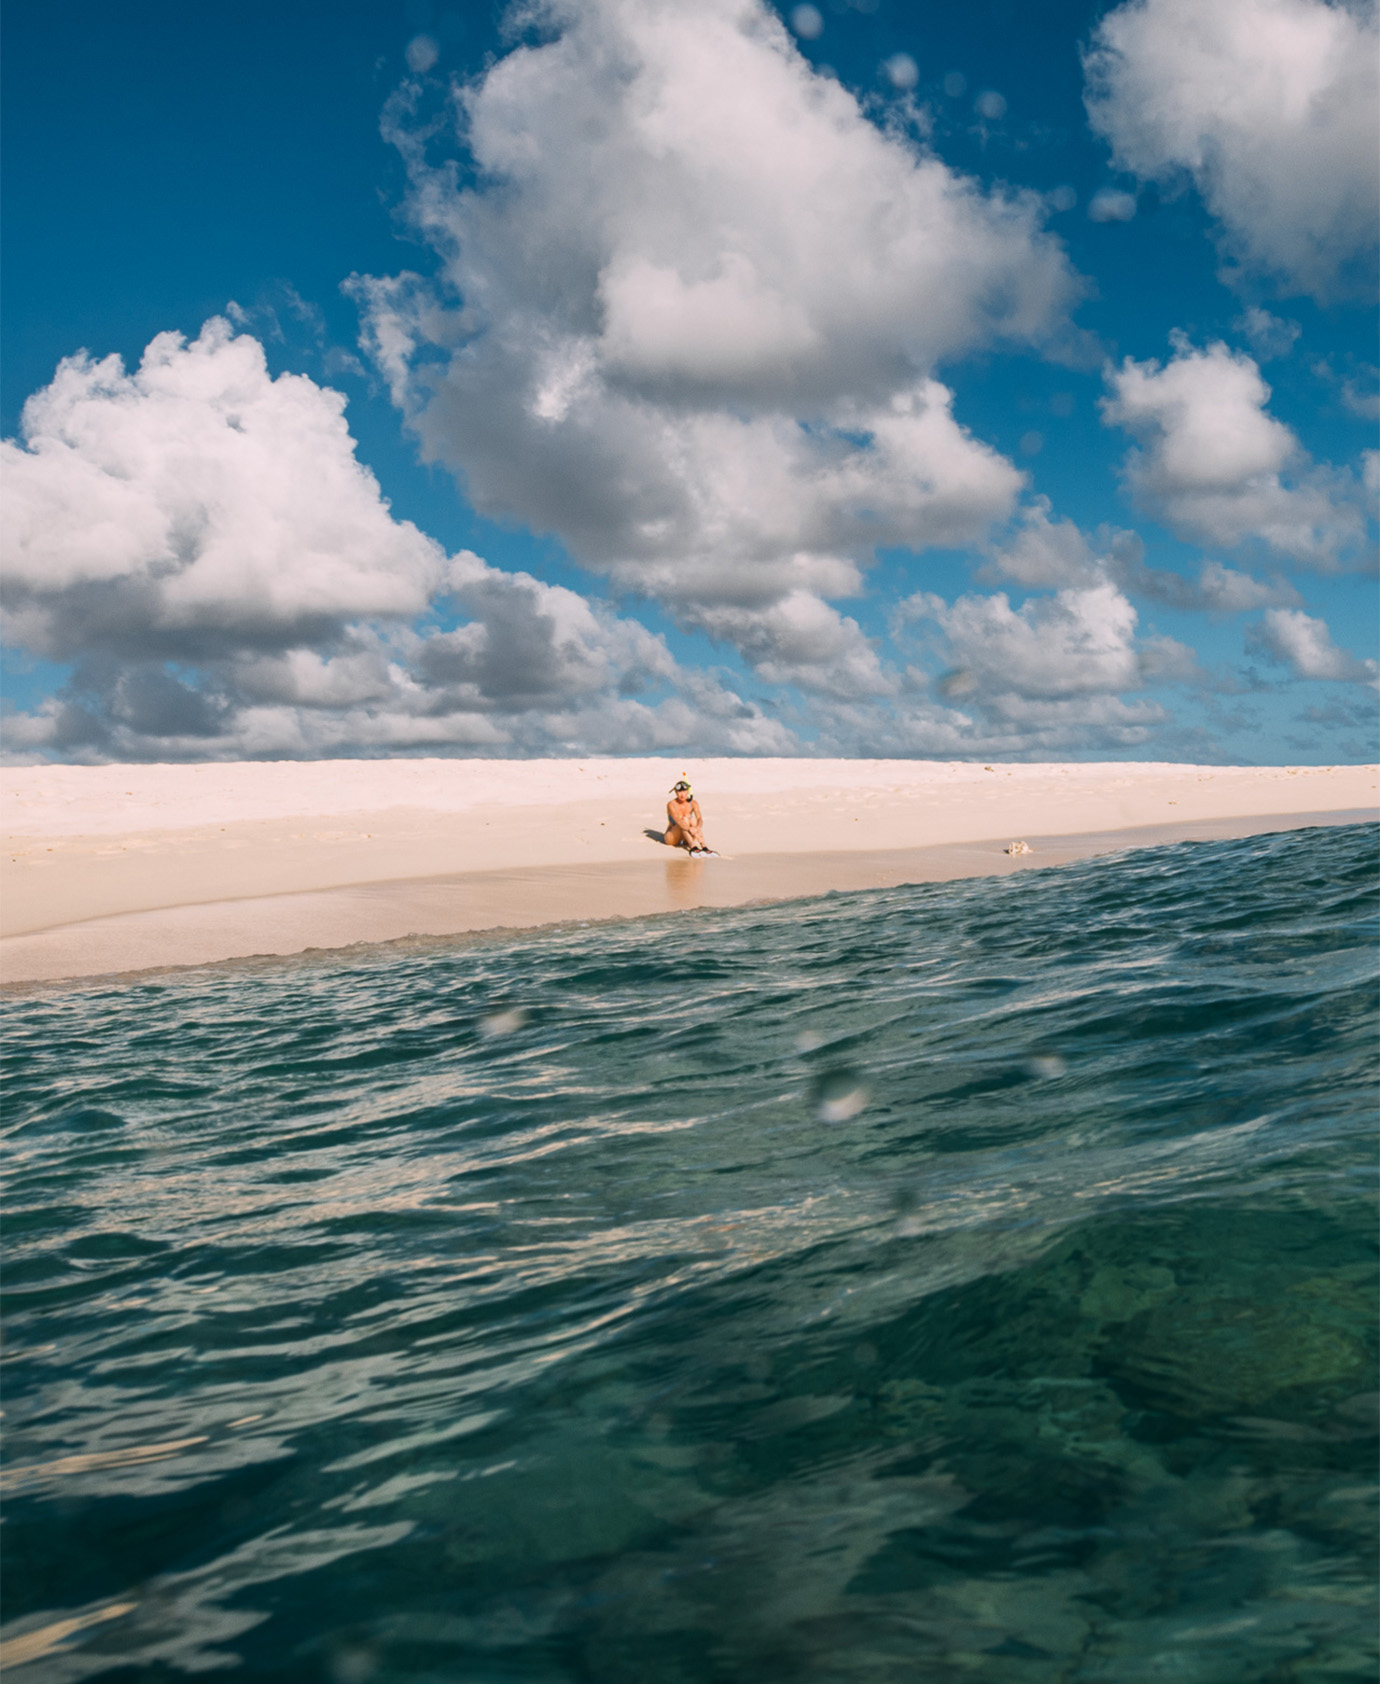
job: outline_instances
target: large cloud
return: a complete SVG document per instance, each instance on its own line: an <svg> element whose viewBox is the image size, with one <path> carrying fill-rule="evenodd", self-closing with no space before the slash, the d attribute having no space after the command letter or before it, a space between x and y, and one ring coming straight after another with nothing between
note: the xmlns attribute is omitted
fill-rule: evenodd
<svg viewBox="0 0 1380 1684"><path fill-rule="evenodd" d="M1249 267L1278 275L1286 288L1324 296L1373 286L1377 214L1377 32L1374 5L1297 0L1131 0L1102 18L1085 59L1088 109L1094 127L1110 140L1118 164L1144 178L1163 180L1190 175L1222 228L1226 251Z"/></svg>
<svg viewBox="0 0 1380 1684"><path fill-rule="evenodd" d="M966 543L1010 509L1022 476L955 422L936 363L994 340L1039 345L1060 332L1078 287L1032 196L986 194L922 149L869 123L848 91L809 68L774 15L755 1L554 0L538 9L547 39L515 50L455 97L460 140L473 162L472 178L429 159L413 86L393 109L392 132L410 162L412 221L444 258L435 286L412 276L356 282L368 344L431 458L452 466L479 508L558 534L581 561L671 605L682 621L735 640L754 662L812 684L811 662L798 660L803 599L845 596L857 588L857 566L876 546ZM828 607L834 623L820 650L852 634ZM853 640L858 683L867 657Z"/></svg>
<svg viewBox="0 0 1380 1684"><path fill-rule="evenodd" d="M709 743L744 752L791 752L792 735L710 675L683 672L660 637L571 591L490 567L468 551L448 560L438 544L390 512L372 475L357 462L341 396L302 376L270 377L259 342L214 319L190 345L173 333L157 337L132 375L116 359L70 358L24 408L23 443L3 443L6 496L3 585L8 641L75 667L63 690L35 713L6 720L10 751L145 759L455 747L496 752L558 747L622 749ZM424 618L433 607L460 623L445 631Z"/></svg>
<svg viewBox="0 0 1380 1684"><path fill-rule="evenodd" d="M329 635L359 616L415 616L441 579L445 553L411 523L393 520L373 475L356 460L341 395L294 374L270 379L259 342L214 318L190 345L179 334L159 334L131 374L118 357L65 359L51 384L31 397L23 409L23 444L0 443L5 484L4 579L10 639L58 659L103 650L124 655L212 655L243 648L278 649Z"/></svg>
<svg viewBox="0 0 1380 1684"><path fill-rule="evenodd" d="M1173 357L1165 364L1127 359L1107 376L1112 393L1102 403L1104 419L1130 431L1143 445L1127 458L1126 476L1134 495L1184 537L1227 547L1255 539L1278 556L1317 566L1330 567L1363 533L1351 477L1311 466L1293 431L1265 411L1270 391L1253 359L1218 342L1198 351L1176 333Z"/></svg>

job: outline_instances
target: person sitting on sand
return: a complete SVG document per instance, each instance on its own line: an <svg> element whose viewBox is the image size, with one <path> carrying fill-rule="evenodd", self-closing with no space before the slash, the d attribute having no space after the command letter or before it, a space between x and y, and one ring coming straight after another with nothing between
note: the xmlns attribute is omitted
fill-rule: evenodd
<svg viewBox="0 0 1380 1684"><path fill-rule="evenodd" d="M668 824L663 838L668 846L687 848L692 856L711 853L703 835L703 817L689 782L682 778L673 787L667 807Z"/></svg>

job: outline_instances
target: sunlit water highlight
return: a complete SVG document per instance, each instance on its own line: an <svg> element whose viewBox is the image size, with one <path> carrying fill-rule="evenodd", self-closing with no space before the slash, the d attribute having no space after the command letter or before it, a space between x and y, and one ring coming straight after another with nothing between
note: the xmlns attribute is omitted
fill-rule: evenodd
<svg viewBox="0 0 1380 1684"><path fill-rule="evenodd" d="M233 1666L240 1677L333 1684L519 1680L537 1684L837 1684L1373 1680L1376 1421L1374 1322L1375 829L1354 826L1126 854L1051 871L496 940L243 966L14 998L9 1006L5 1650L17 1680L150 1681Z"/></svg>

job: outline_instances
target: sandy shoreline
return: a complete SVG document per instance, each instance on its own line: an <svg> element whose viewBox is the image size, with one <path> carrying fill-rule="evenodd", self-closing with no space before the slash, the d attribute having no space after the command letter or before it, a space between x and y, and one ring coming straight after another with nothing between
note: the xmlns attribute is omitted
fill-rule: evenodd
<svg viewBox="0 0 1380 1684"><path fill-rule="evenodd" d="M0 774L6 843L0 911L0 981L59 979L399 938L652 913L1045 866L1109 849L1375 817L1376 767L1234 768L1128 763L993 766L934 762L652 759L563 761L374 761L216 765L10 768ZM699 866L668 851L646 833L660 829L667 787L683 770L693 778L706 813L707 835L725 857ZM1012 858L1002 850L1009 841L1029 840L1033 852Z"/></svg>

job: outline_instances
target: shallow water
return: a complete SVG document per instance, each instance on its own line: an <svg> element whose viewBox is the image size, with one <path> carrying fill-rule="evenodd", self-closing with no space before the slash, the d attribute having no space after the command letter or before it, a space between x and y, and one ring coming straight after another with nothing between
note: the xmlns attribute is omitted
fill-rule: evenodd
<svg viewBox="0 0 1380 1684"><path fill-rule="evenodd" d="M230 1667L253 1679L638 1684L1373 1680L1375 1673L1375 828L1356 826L1143 851L1045 872L493 940L234 967L19 997L9 1003L5 1573L7 1658L18 1680L152 1680Z"/></svg>

